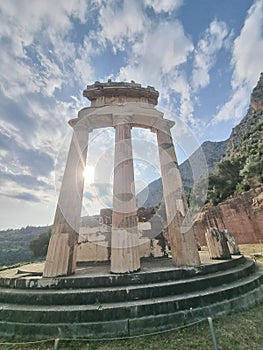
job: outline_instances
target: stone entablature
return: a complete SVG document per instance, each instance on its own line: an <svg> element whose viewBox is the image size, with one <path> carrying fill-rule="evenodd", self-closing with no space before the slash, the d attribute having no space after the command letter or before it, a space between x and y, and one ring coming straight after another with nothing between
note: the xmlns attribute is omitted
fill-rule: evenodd
<svg viewBox="0 0 263 350"><path fill-rule="evenodd" d="M122 105L101 106L100 108L86 107L79 111L78 117L69 121L69 123L74 129L75 125L84 126L91 132L94 129L109 127L114 127L119 124L120 117L125 117L128 121L131 127L136 127L149 129L154 132L158 130L168 133L175 123L173 121L163 118L163 113L159 111L152 105L144 103L126 103Z"/></svg>
<svg viewBox="0 0 263 350"><path fill-rule="evenodd" d="M130 83L126 82L113 82L109 79L107 83L102 83L98 81L91 85L88 85L86 89L83 92L83 96L88 98L91 102L91 107L98 107L108 105L112 105L121 104L129 102L139 102L157 105L159 94L160 93L150 86L144 87L132 81Z"/></svg>

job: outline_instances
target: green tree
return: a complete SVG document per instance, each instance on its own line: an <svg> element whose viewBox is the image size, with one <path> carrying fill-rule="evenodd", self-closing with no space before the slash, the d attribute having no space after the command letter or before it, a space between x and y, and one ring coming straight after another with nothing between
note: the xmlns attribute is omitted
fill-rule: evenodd
<svg viewBox="0 0 263 350"><path fill-rule="evenodd" d="M32 252L34 257L45 257L47 252L49 242L51 235L51 228L47 231L42 233L36 238L31 241L30 240L29 247Z"/></svg>
<svg viewBox="0 0 263 350"><path fill-rule="evenodd" d="M241 182L242 178L239 171L243 168L243 164L244 160L243 157L236 157L238 158L225 159L220 162L216 164L215 169L213 173L209 175L208 199L215 205L216 205L223 201L235 192L237 184Z"/></svg>

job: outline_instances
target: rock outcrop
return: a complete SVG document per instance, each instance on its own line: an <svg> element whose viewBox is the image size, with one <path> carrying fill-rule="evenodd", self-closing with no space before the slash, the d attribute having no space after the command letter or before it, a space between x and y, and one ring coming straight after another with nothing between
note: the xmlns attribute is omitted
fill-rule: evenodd
<svg viewBox="0 0 263 350"><path fill-rule="evenodd" d="M263 126L262 128L263 120L263 73L261 73L260 78L255 88L253 89L250 100L250 105L246 115L237 126L233 128L230 136L228 140L228 143L226 151L226 156L230 157L237 156L245 151L252 144L257 142L262 139L263 135Z"/></svg>
<svg viewBox="0 0 263 350"><path fill-rule="evenodd" d="M201 245L206 245L205 237L205 233L208 227L215 227L221 230L227 229L231 231L239 244L263 242L263 188L258 188L246 192L241 195L229 199L218 205L204 208L196 220L193 227L194 233Z"/></svg>

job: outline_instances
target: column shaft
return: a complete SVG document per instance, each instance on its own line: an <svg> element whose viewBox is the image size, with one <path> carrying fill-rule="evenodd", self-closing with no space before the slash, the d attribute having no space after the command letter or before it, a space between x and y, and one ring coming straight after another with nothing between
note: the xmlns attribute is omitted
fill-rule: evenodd
<svg viewBox="0 0 263 350"><path fill-rule="evenodd" d="M138 225L134 178L132 147L131 136L131 127L129 124L124 122L115 126L115 148L114 171L113 194L112 238L111 243L111 272L116 273L124 273L136 271L140 268L140 262L138 246Z"/></svg>
<svg viewBox="0 0 263 350"><path fill-rule="evenodd" d="M76 247L78 240L78 236L82 203L84 181L83 172L85 167L86 161L88 138L88 130L85 126L77 124L74 128L66 165L61 187L50 240L43 275L45 277L52 277L72 274L75 270L76 264Z"/></svg>
<svg viewBox="0 0 263 350"><path fill-rule="evenodd" d="M175 152L172 138L169 128L167 131L157 130L157 138L160 161L161 171L163 186L163 191L167 218L168 228L168 233L171 246L173 262L174 262L176 266L195 266L200 265L200 260L197 247L193 233L192 228L189 227L182 229L182 224L187 212L187 203L183 185Z"/></svg>

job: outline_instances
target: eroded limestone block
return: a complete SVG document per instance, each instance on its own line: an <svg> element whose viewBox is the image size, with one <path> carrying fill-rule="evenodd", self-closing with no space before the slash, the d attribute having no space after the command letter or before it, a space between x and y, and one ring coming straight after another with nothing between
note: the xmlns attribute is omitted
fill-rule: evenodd
<svg viewBox="0 0 263 350"><path fill-rule="evenodd" d="M140 238L139 241L139 254L140 258L145 257L150 257L151 251L151 240L148 238Z"/></svg>
<svg viewBox="0 0 263 350"><path fill-rule="evenodd" d="M222 231L224 234L227 240L227 242L230 252L231 255L240 255L240 252L239 247L234 236L232 232L226 229Z"/></svg>
<svg viewBox="0 0 263 350"><path fill-rule="evenodd" d="M226 236L225 236L224 232L221 231L216 228L210 228L206 231L205 235L207 243L209 254L211 259L220 259L224 260L231 259L231 255L229 249Z"/></svg>
<svg viewBox="0 0 263 350"><path fill-rule="evenodd" d="M109 246L107 242L82 242L82 243L78 245L77 254L77 261L80 262L86 262L97 261L95 262L108 261L109 259Z"/></svg>
<svg viewBox="0 0 263 350"><path fill-rule="evenodd" d="M164 256L163 248L160 244L160 241L156 239L152 239L151 242L151 255L154 257L160 257Z"/></svg>

